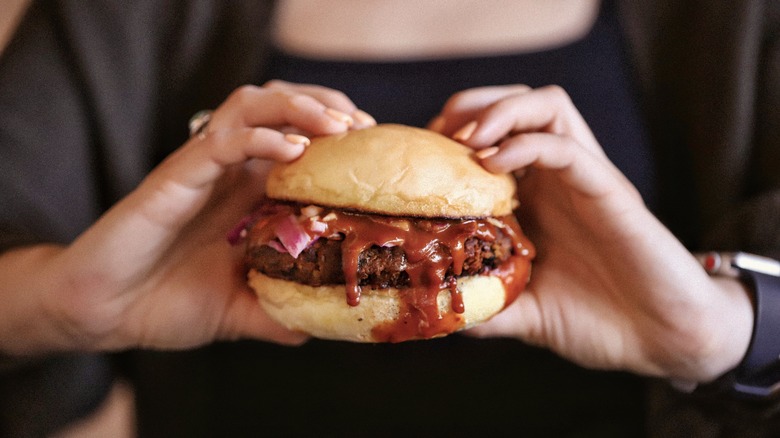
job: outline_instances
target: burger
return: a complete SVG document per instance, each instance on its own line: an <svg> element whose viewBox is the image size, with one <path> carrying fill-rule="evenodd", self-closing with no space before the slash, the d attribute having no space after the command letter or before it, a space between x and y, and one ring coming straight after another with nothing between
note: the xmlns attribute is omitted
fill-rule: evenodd
<svg viewBox="0 0 780 438"><path fill-rule="evenodd" d="M521 230L513 211L517 205L513 176L487 172L474 158L472 150L438 133L414 127L388 124L341 134L314 138L302 157L290 163L276 164L268 175L266 197L243 228L246 241L246 261L248 281L268 315L290 329L304 332L318 338L362 342L394 342L439 337L486 321L514 300L528 282L534 249Z"/></svg>

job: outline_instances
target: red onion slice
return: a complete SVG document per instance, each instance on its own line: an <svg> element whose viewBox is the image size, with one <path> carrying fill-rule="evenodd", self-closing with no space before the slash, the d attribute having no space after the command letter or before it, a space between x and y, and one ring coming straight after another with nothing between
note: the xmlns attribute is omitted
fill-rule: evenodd
<svg viewBox="0 0 780 438"><path fill-rule="evenodd" d="M232 245L237 245L245 237L246 233L246 229L248 225L252 220L252 215L247 215L239 221L239 223L234 226L234 228L229 231L226 236L227 241Z"/></svg>
<svg viewBox="0 0 780 438"><path fill-rule="evenodd" d="M266 243L266 245L274 249L278 252L283 253L289 253L286 249L279 241L275 240L271 240Z"/></svg>
<svg viewBox="0 0 780 438"><path fill-rule="evenodd" d="M279 240L286 250L296 259L300 254L313 240L298 222L294 215L288 215L278 222L275 231Z"/></svg>

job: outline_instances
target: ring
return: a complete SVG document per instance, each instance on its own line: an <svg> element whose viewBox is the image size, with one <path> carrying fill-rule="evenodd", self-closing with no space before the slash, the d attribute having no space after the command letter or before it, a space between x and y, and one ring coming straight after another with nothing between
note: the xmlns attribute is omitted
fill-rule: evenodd
<svg viewBox="0 0 780 438"><path fill-rule="evenodd" d="M194 114L189 121L189 129L190 137L198 136L198 138L203 139L205 136L205 130L211 119L213 112L212 110L201 110Z"/></svg>

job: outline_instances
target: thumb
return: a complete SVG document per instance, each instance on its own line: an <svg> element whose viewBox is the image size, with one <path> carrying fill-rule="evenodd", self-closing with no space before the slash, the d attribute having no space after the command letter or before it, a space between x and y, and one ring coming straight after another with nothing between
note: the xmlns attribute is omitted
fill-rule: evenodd
<svg viewBox="0 0 780 438"><path fill-rule="evenodd" d="M493 337L514 338L532 344L538 344L541 337L541 321L538 304L533 294L525 291L511 304L488 321L464 332L466 335L478 338L489 338Z"/></svg>
<svg viewBox="0 0 780 438"><path fill-rule="evenodd" d="M226 316L218 338L227 340L252 339L272 342L290 346L299 346L306 342L310 337L303 333L287 329L272 319L268 315L262 308L254 294L248 287L244 290L237 292L232 302L228 307Z"/></svg>

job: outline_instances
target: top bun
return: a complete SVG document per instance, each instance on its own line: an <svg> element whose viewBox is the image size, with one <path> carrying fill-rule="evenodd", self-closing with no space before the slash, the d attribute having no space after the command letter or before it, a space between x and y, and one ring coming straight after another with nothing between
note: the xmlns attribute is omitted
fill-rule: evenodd
<svg viewBox="0 0 780 438"><path fill-rule="evenodd" d="M510 214L517 204L515 196L516 187L514 178L507 174L493 174L484 169L473 157L473 150L433 131L401 125L386 124L336 135L314 138L302 156L293 162L276 164L269 175L266 191L269 198L397 216L440 217L450 218L500 216Z"/></svg>

